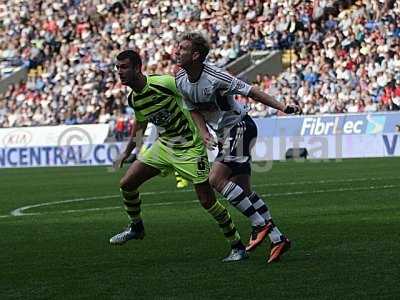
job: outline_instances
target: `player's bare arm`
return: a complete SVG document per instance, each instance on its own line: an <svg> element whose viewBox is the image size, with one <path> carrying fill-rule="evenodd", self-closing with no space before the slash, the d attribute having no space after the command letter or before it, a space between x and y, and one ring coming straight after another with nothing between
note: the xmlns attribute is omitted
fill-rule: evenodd
<svg viewBox="0 0 400 300"><path fill-rule="evenodd" d="M210 133L206 125L204 118L200 112L196 111L191 111L191 115L199 131L202 138L203 142L207 149L212 150L217 146L217 143L214 138Z"/></svg>
<svg viewBox="0 0 400 300"><path fill-rule="evenodd" d="M122 153L114 163L114 168L122 168L122 166L125 161L129 156L136 146L140 148L142 146L143 142L144 133L147 127L148 122L140 122L136 120L134 120L132 127L132 133L124 152Z"/></svg>
<svg viewBox="0 0 400 300"><path fill-rule="evenodd" d="M300 112L300 108L296 105L289 105L285 106L284 104L278 101L273 97L265 93L259 89L253 86L250 91L248 96L256 101L264 104L268 106L276 109L288 114L292 114Z"/></svg>

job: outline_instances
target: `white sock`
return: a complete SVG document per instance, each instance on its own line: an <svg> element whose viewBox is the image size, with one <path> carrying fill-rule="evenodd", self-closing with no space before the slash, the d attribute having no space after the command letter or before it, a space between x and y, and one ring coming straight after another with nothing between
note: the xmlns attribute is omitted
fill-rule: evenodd
<svg viewBox="0 0 400 300"><path fill-rule="evenodd" d="M236 184L232 182L228 182L228 184L224 187L222 191L222 195L234 206L247 217L250 219L252 226L264 226L265 222L264 218L256 211L249 199L245 194L242 188Z"/></svg>
<svg viewBox="0 0 400 300"><path fill-rule="evenodd" d="M274 223L271 216L269 209L265 202L254 192L249 196L249 199L256 210L265 220L267 223L270 222L272 223L272 227L268 235L272 243L276 243L281 241L281 238L282 234L278 228Z"/></svg>

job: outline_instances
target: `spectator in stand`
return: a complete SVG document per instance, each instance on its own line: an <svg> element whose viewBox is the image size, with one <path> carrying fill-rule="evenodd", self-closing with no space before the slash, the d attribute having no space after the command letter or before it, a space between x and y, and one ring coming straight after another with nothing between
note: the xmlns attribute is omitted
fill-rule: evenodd
<svg viewBox="0 0 400 300"><path fill-rule="evenodd" d="M118 112L117 110L116 115L115 132L115 137L117 141L122 141L124 138L126 127L126 121L124 117L119 110Z"/></svg>

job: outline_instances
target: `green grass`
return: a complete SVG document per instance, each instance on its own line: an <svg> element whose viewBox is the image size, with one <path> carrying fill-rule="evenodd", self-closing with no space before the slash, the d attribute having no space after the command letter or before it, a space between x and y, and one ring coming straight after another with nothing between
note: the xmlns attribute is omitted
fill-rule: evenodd
<svg viewBox="0 0 400 300"><path fill-rule="evenodd" d="M385 159L363 159L322 162L275 162L271 171L252 174L256 192L265 195L277 225L295 242L292 249L278 264L266 265L266 243L253 253L250 259L241 263L224 264L220 261L228 252L228 247L215 223L195 200L193 191L176 191L173 177L154 179L143 186L143 213L146 229L146 238L142 241L132 241L121 247L110 247L108 238L128 224L118 194L118 182L124 171L109 173L105 167L73 168L9 169L0 171L0 252L0 299L267 299L397 299L400 292L400 171L400 158ZM43 203L106 195L111 197L36 207L22 211L28 215L18 217L10 216L10 212L17 208ZM228 207L243 237L247 241L250 227L247 220L234 209ZM173 201L171 205L156 205Z"/></svg>

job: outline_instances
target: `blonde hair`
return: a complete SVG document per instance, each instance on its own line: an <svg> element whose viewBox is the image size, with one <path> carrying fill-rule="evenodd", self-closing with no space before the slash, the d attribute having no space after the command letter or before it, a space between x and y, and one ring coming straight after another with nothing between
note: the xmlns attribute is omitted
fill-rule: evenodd
<svg viewBox="0 0 400 300"><path fill-rule="evenodd" d="M181 41L186 40L191 42L192 47L192 51L195 51L199 52L200 56L200 60L203 62L206 58L210 50L210 48L208 40L201 34L197 32L192 32L184 34L181 38Z"/></svg>

